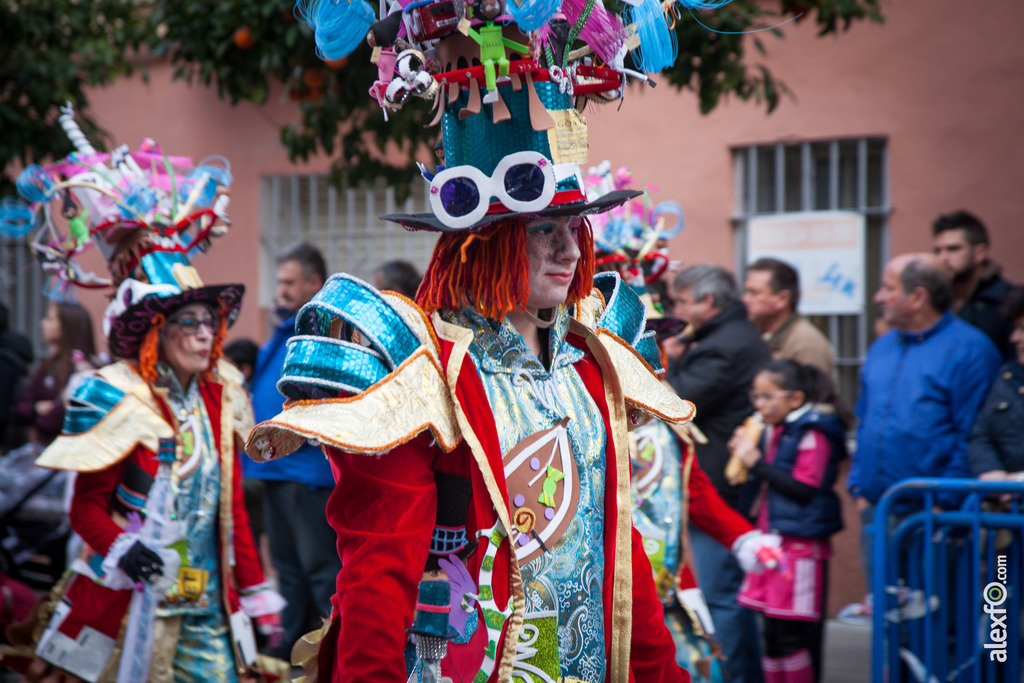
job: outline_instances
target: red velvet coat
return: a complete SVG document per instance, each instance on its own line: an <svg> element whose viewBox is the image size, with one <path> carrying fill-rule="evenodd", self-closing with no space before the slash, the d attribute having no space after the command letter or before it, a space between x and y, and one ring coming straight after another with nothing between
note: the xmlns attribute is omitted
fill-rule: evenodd
<svg viewBox="0 0 1024 683"><path fill-rule="evenodd" d="M238 429L245 429L244 416L251 416L247 403L241 411L223 412L227 393L233 401L248 400L244 393L214 381L200 380L199 389L213 429L213 441L217 445L221 468L221 487L218 532L224 613L228 615L240 610L239 589L264 583L264 576L249 524L241 481L241 466L237 456L245 457L236 446L239 439ZM126 456L100 469L93 463L83 464L84 457L75 457L74 450L81 447L74 439L82 437L64 435L40 459L47 466L74 469L76 464L95 471L79 471L70 512L71 526L95 552L105 555L121 532L125 519L113 509L115 490L123 481L128 463L133 463L155 477L158 463L152 451L138 442ZM101 632L116 634L129 606L131 591L110 589L78 575L71 589L75 595L74 609L61 628L76 630L84 624L92 626ZM177 423L159 389L152 392L153 404L173 431L177 434ZM153 412L135 410L126 421L138 425L139 432L145 431L144 422L154 419ZM125 426L119 426L118 442L130 443L143 437L124 434ZM115 440L102 437L106 428L102 420L93 429L99 442ZM123 384L126 375L124 369L111 366Z"/></svg>
<svg viewBox="0 0 1024 683"><path fill-rule="evenodd" d="M381 456L348 453L325 447L338 483L328 503L328 519L338 535L338 549L343 564L334 598L334 621L320 646L319 681L348 682L404 683L407 675L402 654L407 637L405 631L413 621L418 586L428 552L436 510L435 469L472 477L473 497L468 508L467 535L492 527L498 518L484 475L484 467L492 474L506 510L509 506L497 433L480 377L467 356L462 359L454 394L465 421L460 420L464 439L448 454L433 444L430 434L423 434ZM607 431L605 512L606 516L604 593L606 654L609 660L608 680L626 682L614 672L624 670L612 642L629 636L619 650L628 650L628 682L687 682L690 675L675 664L675 646L663 622L663 608L656 596L650 565L642 548L641 538L628 519L624 520L628 547L617 547L615 530L622 510L629 514L628 481L621 481L616 471L616 442L624 437L624 405L612 406L622 429L614 428L606 393L609 385L595 354L595 341L576 335L569 340L588 354L575 366L603 416ZM509 543L501 544L494 565L493 584L497 606L505 607L511 594ZM449 369L454 344L440 335L441 366ZM484 553L479 550L466 562L471 575L476 576ZM467 441L476 439L487 461L480 466ZM616 576L616 554L621 552L628 581ZM497 667L490 680L499 680ZM620 595L615 596L617 578Z"/></svg>
<svg viewBox="0 0 1024 683"><path fill-rule="evenodd" d="M220 511L221 572L226 594L226 604L232 613L239 608L238 593L240 588L253 586L264 582L264 576L249 524L241 481L241 464L233 452L226 455L221 452L221 502L230 501L230 512L226 515ZM140 445L125 459L102 471L80 473L77 478L70 513L71 526L95 552L105 555L122 530L112 516L111 504L116 486L122 482L125 466L130 461L142 467L149 474L155 477L158 463L153 453ZM201 379L199 387L214 433L213 442L221 446L221 397L223 386ZM235 564L232 568L227 561L226 542L232 538ZM173 419L166 403L158 394L156 399L169 422Z"/></svg>

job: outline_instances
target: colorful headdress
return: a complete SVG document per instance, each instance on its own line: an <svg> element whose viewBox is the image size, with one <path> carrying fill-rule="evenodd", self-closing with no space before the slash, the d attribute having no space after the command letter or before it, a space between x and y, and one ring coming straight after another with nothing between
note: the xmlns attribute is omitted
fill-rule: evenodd
<svg viewBox="0 0 1024 683"><path fill-rule="evenodd" d="M644 287L662 276L670 264L666 241L680 234L684 226L683 212L678 202L667 200L654 205L649 193L655 187L643 185L642 194L607 212L591 219L595 248L595 264L600 271L602 266L611 266L621 274L624 280L642 292ZM622 167L613 173L609 162L605 161L600 166L590 168L586 181L588 197L598 198L609 193L629 188L635 184L628 168Z"/></svg>
<svg viewBox="0 0 1024 683"><path fill-rule="evenodd" d="M188 303L205 303L230 322L237 316L244 288L239 284L205 287L190 260L195 253L208 250L211 239L226 233L228 197L222 190L231 184L230 166L224 157L208 157L195 166L188 158L166 156L155 141L147 138L134 153L125 144L109 154L96 152L75 122L70 104L63 108L59 121L77 151L47 168L31 165L17 178L18 191L30 204L8 198L0 208L0 229L12 235L32 235L32 248L44 271L53 278L49 286L51 296L66 298L74 287L118 289L103 319L112 355L134 357L155 316L168 313ZM85 271L77 257L91 245L96 246L108 265L108 276Z"/></svg>
<svg viewBox="0 0 1024 683"><path fill-rule="evenodd" d="M621 16L609 12L600 0L381 0L379 19L365 0L299 0L298 11L315 30L317 46L324 60L346 57L366 36L378 68L378 79L369 90L386 114L417 98L433 101L433 121L442 127L443 159L435 174L420 166L429 187L430 213L383 215L407 228L441 231L475 230L509 216L580 215L605 211L635 196L637 191L618 187L591 198L586 190L579 165L587 162L587 127L582 112L587 102L606 102L622 97L627 77L643 80L674 62L677 45L667 17L676 4L695 10L721 6L730 0L627 0L628 10ZM630 53L637 70L625 67Z"/></svg>

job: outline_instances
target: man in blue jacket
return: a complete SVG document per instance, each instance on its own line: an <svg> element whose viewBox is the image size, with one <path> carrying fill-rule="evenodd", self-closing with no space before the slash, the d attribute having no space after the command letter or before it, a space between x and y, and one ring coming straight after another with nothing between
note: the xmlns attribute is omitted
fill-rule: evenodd
<svg viewBox="0 0 1024 683"><path fill-rule="evenodd" d="M931 255L922 253L897 256L885 267L880 288L874 298L890 331L872 344L862 369L860 395L856 410L859 421L856 450L849 475L849 491L854 496L865 526L872 521L874 505L888 488L905 479L924 477L971 477L966 454L972 426L999 367L1002 358L988 336L951 313L952 285L940 262ZM862 556L868 581L871 575L871 537L862 535Z"/></svg>
<svg viewBox="0 0 1024 683"><path fill-rule="evenodd" d="M319 448L307 444L289 457L262 463L243 458L244 476L264 482L264 518L272 562L278 574L280 591L289 603L281 615L286 638L282 646L266 653L289 660L291 645L304 633L319 627L321 617L329 617L331 600L341 565L336 549L337 539L326 518L326 503L335 483L329 463ZM253 406L257 422L272 418L279 413L285 398L277 389L286 352L287 341L294 333L296 314L322 287L326 279L326 266L319 249L308 243L297 243L277 256L276 312L280 321L270 339L261 347L252 381Z"/></svg>

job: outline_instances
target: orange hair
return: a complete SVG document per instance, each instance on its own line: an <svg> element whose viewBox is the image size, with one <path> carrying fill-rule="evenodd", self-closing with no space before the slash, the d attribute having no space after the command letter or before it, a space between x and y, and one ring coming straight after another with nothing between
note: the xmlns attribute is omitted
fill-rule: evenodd
<svg viewBox="0 0 1024 683"><path fill-rule="evenodd" d="M139 350L138 367L139 374L149 383L155 382L157 378L156 365L159 359L159 337L167 318L162 314L156 314L151 321L151 325L144 338Z"/></svg>
<svg viewBox="0 0 1024 683"><path fill-rule="evenodd" d="M526 250L526 217L516 216L489 225L474 233L456 232L443 233L438 240L415 300L427 314L439 309L456 309L471 305L487 318L501 321L509 311L525 309L529 296L529 263ZM594 263L593 240L589 221L584 217L577 237L581 254L567 297L567 303L573 304L590 294L593 285Z"/></svg>
<svg viewBox="0 0 1024 683"><path fill-rule="evenodd" d="M215 333L211 350L210 361L208 368L203 374L204 379L213 380L212 374L217 366L219 360L223 355L223 346L227 335L228 319L228 308L222 304L219 309L218 315L219 321L218 328Z"/></svg>

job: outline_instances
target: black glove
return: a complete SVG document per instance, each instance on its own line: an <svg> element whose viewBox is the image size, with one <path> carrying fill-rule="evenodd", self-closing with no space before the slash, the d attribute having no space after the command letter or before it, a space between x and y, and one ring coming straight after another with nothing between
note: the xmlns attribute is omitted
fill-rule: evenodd
<svg viewBox="0 0 1024 683"><path fill-rule="evenodd" d="M128 577L137 582L149 582L160 573L163 566L163 562L159 555L137 540L120 559L118 565Z"/></svg>

